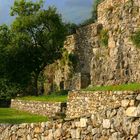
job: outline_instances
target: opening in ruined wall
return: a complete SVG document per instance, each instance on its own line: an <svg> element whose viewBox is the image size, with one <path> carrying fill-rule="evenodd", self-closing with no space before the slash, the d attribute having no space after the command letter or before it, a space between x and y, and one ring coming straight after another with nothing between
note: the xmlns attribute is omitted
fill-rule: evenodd
<svg viewBox="0 0 140 140"><path fill-rule="evenodd" d="M64 81L61 81L60 84L60 90L64 90Z"/></svg>
<svg viewBox="0 0 140 140"><path fill-rule="evenodd" d="M81 76L81 88L85 88L89 86L91 83L91 81L90 76L91 78L90 73L82 73Z"/></svg>

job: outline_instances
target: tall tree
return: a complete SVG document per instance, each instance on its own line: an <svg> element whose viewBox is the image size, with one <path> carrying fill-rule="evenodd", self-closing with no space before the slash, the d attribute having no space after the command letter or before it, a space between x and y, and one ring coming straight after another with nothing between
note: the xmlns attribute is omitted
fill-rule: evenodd
<svg viewBox="0 0 140 140"><path fill-rule="evenodd" d="M14 65L12 62L12 68L10 72L14 77L13 79L20 82L20 80L22 81L21 75L22 76L24 77L24 74L28 75L26 80L27 82L30 77L32 78L31 80L34 86L34 95L38 95L37 81L40 73L42 72L45 67L61 57L63 44L66 34L66 30L65 25L62 21L61 16L57 13L56 8L50 6L47 10L43 9L43 4L42 0L38 1L40 2L35 2L23 0L19 0L15 1L14 5L11 9L11 15L16 17L11 27L11 32L13 32L13 34L11 44L12 51L11 55L12 59L10 60L14 62ZM17 75L16 79L15 75ZM22 82L25 83L25 81Z"/></svg>
<svg viewBox="0 0 140 140"><path fill-rule="evenodd" d="M7 47L10 42L11 37L10 36L11 32L10 34L10 30L7 25L3 24L5 25L1 25L0 28L0 78L4 78L5 77L6 69L6 63L7 59L6 59L8 55L7 55L6 51Z"/></svg>

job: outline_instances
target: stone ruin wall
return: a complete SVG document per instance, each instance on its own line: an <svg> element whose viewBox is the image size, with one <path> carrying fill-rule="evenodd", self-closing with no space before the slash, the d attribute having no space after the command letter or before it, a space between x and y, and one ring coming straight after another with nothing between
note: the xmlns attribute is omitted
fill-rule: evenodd
<svg viewBox="0 0 140 140"><path fill-rule="evenodd" d="M105 53L104 52L102 48L100 48L93 53L93 56L91 66L91 77L92 85L99 84L99 85L104 84L118 84L130 82L140 82L140 50L137 49L132 43L130 38L132 34L140 28L140 1L138 0L121 0L123 1L117 0L106 0L101 4L99 5L98 10L98 23L102 23L103 27L109 31L109 39L107 51L108 51L108 55L101 56ZM99 59L95 60L95 56L99 55Z"/></svg>
<svg viewBox="0 0 140 140"><path fill-rule="evenodd" d="M63 46L68 50L69 53L73 52L77 57L76 62L77 60L77 65L75 71L71 72L68 66L64 66L63 70L57 69L55 72L55 81L59 87L61 81L64 81L64 89L78 89L87 87L89 85L112 85L126 83L136 82L140 82L140 49L137 49L133 44L130 38L132 34L140 28L140 0L106 0L98 6L98 17L97 22L77 29L75 34L68 36ZM108 42L108 46L106 47L100 45L100 39L99 34L102 25L103 29L108 31L109 37Z"/></svg>
<svg viewBox="0 0 140 140"><path fill-rule="evenodd" d="M86 73L90 74L90 85L109 85L125 83L132 82L140 82L140 50L135 47L130 39L132 34L140 28L140 0L106 0L98 6L98 17L97 22L81 28L77 29L75 36L75 41L74 49L75 47L75 52L78 56L78 60L77 71L83 75ZM108 47L100 46L99 32L102 24L103 29L107 30L109 35L108 43ZM86 80L80 82L84 83ZM70 46L68 44L67 48Z"/></svg>
<svg viewBox="0 0 140 140"><path fill-rule="evenodd" d="M129 109L134 108L134 109L132 112L137 108L137 110L139 110L140 104L140 98L139 100L140 95L139 92L135 91L136 92L132 91L70 91L68 97L67 105L67 109L66 114L67 118L77 118L83 116L85 116L95 114L99 114L101 111L102 113L106 110L112 110L120 108L125 108L124 112Z"/></svg>

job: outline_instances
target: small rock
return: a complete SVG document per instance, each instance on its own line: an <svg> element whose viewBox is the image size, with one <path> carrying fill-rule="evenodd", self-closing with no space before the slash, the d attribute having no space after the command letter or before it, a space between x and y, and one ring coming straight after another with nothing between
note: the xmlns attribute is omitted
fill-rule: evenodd
<svg viewBox="0 0 140 140"><path fill-rule="evenodd" d="M62 129L57 129L54 133L54 137L55 139L60 138L62 133Z"/></svg>
<svg viewBox="0 0 140 140"><path fill-rule="evenodd" d="M123 107L127 107L128 106L130 101L128 100L122 100L121 105Z"/></svg>
<svg viewBox="0 0 140 140"><path fill-rule="evenodd" d="M140 134L138 134L137 140L140 140Z"/></svg>
<svg viewBox="0 0 140 140"><path fill-rule="evenodd" d="M81 135L81 133L80 129L72 129L71 131L71 135L72 139L79 139Z"/></svg>
<svg viewBox="0 0 140 140"><path fill-rule="evenodd" d="M134 136L138 134L138 132L139 122L134 122L131 127L131 134Z"/></svg>
<svg viewBox="0 0 140 140"><path fill-rule="evenodd" d="M136 98L136 100L140 101L140 93Z"/></svg>
<svg viewBox="0 0 140 140"><path fill-rule="evenodd" d="M106 113L107 118L109 118L111 113L110 109L109 111L108 109Z"/></svg>
<svg viewBox="0 0 140 140"><path fill-rule="evenodd" d="M28 134L27 136L27 140L32 140L31 136Z"/></svg>
<svg viewBox="0 0 140 140"><path fill-rule="evenodd" d="M135 100L130 100L130 101L129 105L132 106L136 105L135 104Z"/></svg>
<svg viewBox="0 0 140 140"><path fill-rule="evenodd" d="M110 124L111 126L110 121L109 119L108 119L104 119L103 122L103 128L110 128Z"/></svg>
<svg viewBox="0 0 140 140"><path fill-rule="evenodd" d="M111 112L110 117L111 117L115 116L117 113L117 111L115 109Z"/></svg>
<svg viewBox="0 0 140 140"><path fill-rule="evenodd" d="M109 140L118 140L118 135L120 134L116 132L114 133L113 133L111 137L110 136Z"/></svg>
<svg viewBox="0 0 140 140"><path fill-rule="evenodd" d="M41 128L42 126L44 128L46 125L45 121L44 123L43 121L41 124Z"/></svg>
<svg viewBox="0 0 140 140"><path fill-rule="evenodd" d="M76 123L75 121L75 126L78 127L82 126L81 125L81 124L78 120Z"/></svg>
<svg viewBox="0 0 140 140"><path fill-rule="evenodd" d="M53 138L53 134L52 130L49 130L49 135L47 136L47 140L53 140L54 136Z"/></svg>
<svg viewBox="0 0 140 140"><path fill-rule="evenodd" d="M77 138L76 137L76 130L74 129L72 129L70 133L71 133L72 140L73 139Z"/></svg>
<svg viewBox="0 0 140 140"><path fill-rule="evenodd" d="M138 115L137 108L135 107L131 107L127 108L127 109L125 113L126 113L126 116L133 117L137 117Z"/></svg>
<svg viewBox="0 0 140 140"><path fill-rule="evenodd" d="M80 139L81 134L80 129L76 129L76 139Z"/></svg>
<svg viewBox="0 0 140 140"><path fill-rule="evenodd" d="M94 135L98 133L98 129L97 128L93 128L95 129L92 129L92 135Z"/></svg>
<svg viewBox="0 0 140 140"><path fill-rule="evenodd" d="M86 127L87 125L87 119L86 118L82 118L81 117L80 122L81 127Z"/></svg>
<svg viewBox="0 0 140 140"><path fill-rule="evenodd" d="M34 133L39 134L37 133L41 133L41 129L39 127L35 127L34 132Z"/></svg>

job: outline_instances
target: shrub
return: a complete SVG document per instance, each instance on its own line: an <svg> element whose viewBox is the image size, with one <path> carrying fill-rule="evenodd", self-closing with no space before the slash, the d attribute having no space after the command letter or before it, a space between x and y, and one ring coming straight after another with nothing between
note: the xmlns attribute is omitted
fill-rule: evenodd
<svg viewBox="0 0 140 140"><path fill-rule="evenodd" d="M102 29L99 34L100 41L100 45L103 46L107 47L108 45L108 41L109 37L108 30L104 29Z"/></svg>
<svg viewBox="0 0 140 140"><path fill-rule="evenodd" d="M0 79L0 99L7 100L8 100L15 97L19 92L20 94L20 89L18 85L15 84L11 84L8 80L4 79Z"/></svg>
<svg viewBox="0 0 140 140"><path fill-rule="evenodd" d="M138 48L140 48L140 30L136 31L131 37L131 39L134 45Z"/></svg>

